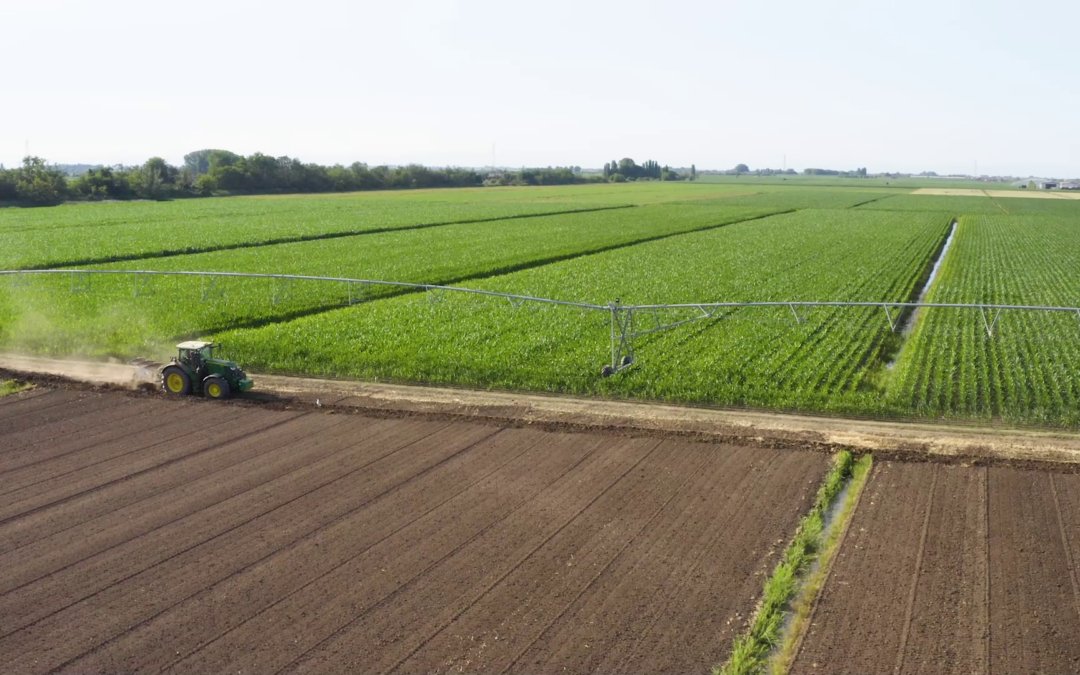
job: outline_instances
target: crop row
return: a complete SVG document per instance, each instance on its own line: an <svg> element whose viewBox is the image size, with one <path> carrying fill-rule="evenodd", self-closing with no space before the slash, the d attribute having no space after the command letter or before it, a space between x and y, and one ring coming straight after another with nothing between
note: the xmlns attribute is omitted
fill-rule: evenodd
<svg viewBox="0 0 1080 675"><path fill-rule="evenodd" d="M889 393L896 405L924 415L992 418L999 417L1013 422L1047 424L1073 424L1080 420L1080 318L1076 314L1003 310L991 338L987 333L982 314L976 310L927 309L922 312L894 373ZM927 299L935 302L1040 305L1074 307L1080 304L1080 236L1074 219L1002 215L961 217L954 244Z"/></svg>
<svg viewBox="0 0 1080 675"><path fill-rule="evenodd" d="M438 284L455 283L650 239L757 217L769 212L759 209L678 203L635 208L398 231L110 264L98 268L243 272L326 276ZM120 355L143 352L172 338L292 317L361 299L367 300L401 291L393 287L297 282L291 286L269 280L224 279L214 283L193 277L153 278L143 287L139 278L96 275L90 278L91 292L75 293L86 280L66 277L26 277L29 286L0 294L0 336L8 346L57 353L73 350Z"/></svg>
<svg viewBox="0 0 1080 675"><path fill-rule="evenodd" d="M599 368L609 357L609 316L603 312L564 309L528 303L515 309L505 302L450 295L434 298L418 295L386 299L267 326L220 333L229 354L259 370L616 395L719 404L741 404L792 409L863 410L881 407L883 399L876 383L895 340L880 309L817 309L799 326L788 309L747 309L639 339L635 367L615 378L600 379ZM751 300L834 300L901 301L910 298L949 227L947 216L870 213L849 210L805 211L688 234L481 280L474 287L577 301L637 304ZM676 312L656 320L685 318Z"/></svg>
<svg viewBox="0 0 1080 675"><path fill-rule="evenodd" d="M276 241L428 225L445 224L579 210L590 205L550 202L445 202L333 197L284 198L238 198L175 202L164 204L84 204L32 210L35 217L8 218L6 213L0 213L0 269L20 269L64 265L218 249Z"/></svg>

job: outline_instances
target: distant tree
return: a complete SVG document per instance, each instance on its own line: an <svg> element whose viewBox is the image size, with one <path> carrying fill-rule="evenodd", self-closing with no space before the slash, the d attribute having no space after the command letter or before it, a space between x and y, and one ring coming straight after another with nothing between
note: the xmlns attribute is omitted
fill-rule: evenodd
<svg viewBox="0 0 1080 675"><path fill-rule="evenodd" d="M603 166L603 175L605 179L609 177L611 175L610 164L606 162Z"/></svg>
<svg viewBox="0 0 1080 675"><path fill-rule="evenodd" d="M0 164L0 202L16 201L17 197L17 191L16 187L17 181L17 172L13 170L4 170Z"/></svg>
<svg viewBox="0 0 1080 675"><path fill-rule="evenodd" d="M619 183L626 182L626 178L623 174L619 173L613 173L609 178L609 182L615 183Z"/></svg>
<svg viewBox="0 0 1080 675"><path fill-rule="evenodd" d="M211 167L210 162L210 155L215 152L229 152L211 149L205 149L190 153L184 156L184 160L185 166L189 167L196 177L209 173Z"/></svg>
<svg viewBox="0 0 1080 675"><path fill-rule="evenodd" d="M618 163L616 172L626 178L635 177L636 173L636 165L633 159L629 158L623 158Z"/></svg>
<svg viewBox="0 0 1080 675"><path fill-rule="evenodd" d="M736 166L734 170L736 174L744 174L749 173L749 169L747 165L741 163Z"/></svg>
<svg viewBox="0 0 1080 675"><path fill-rule="evenodd" d="M697 176L696 167L693 163L691 166L690 173L690 180L695 180Z"/></svg>
<svg viewBox="0 0 1080 675"><path fill-rule="evenodd" d="M213 171L215 168L233 166L244 159L241 156L226 150L210 150L208 156L208 172Z"/></svg>
<svg viewBox="0 0 1080 675"><path fill-rule="evenodd" d="M23 167L18 171L15 182L16 199L27 204L38 206L53 205L61 203L69 191L65 177L61 172L47 165L44 159L34 156L26 156L23 161Z"/></svg>

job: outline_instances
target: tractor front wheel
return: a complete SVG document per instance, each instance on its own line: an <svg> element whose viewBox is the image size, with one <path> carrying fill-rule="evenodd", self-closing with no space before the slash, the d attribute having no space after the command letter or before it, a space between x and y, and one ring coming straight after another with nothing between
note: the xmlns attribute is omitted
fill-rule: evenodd
<svg viewBox="0 0 1080 675"><path fill-rule="evenodd" d="M231 392L229 384L223 377L216 375L211 375L206 378L203 383L203 391L206 397L214 399L223 399L228 398Z"/></svg>
<svg viewBox="0 0 1080 675"><path fill-rule="evenodd" d="M167 366L162 373L162 381L164 392L177 395L186 395L191 393L192 386L190 377L183 369L177 366Z"/></svg>

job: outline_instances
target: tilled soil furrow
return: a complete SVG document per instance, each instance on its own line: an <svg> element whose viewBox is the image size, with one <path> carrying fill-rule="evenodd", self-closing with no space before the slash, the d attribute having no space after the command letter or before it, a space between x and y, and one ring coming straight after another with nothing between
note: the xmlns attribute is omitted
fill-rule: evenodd
<svg viewBox="0 0 1080 675"><path fill-rule="evenodd" d="M866 485L843 545L834 560L828 581L819 596L807 632L791 669L792 673L892 673L900 642L904 609L908 598L922 530L933 465L883 462L876 464Z"/></svg>
<svg viewBox="0 0 1080 675"><path fill-rule="evenodd" d="M941 466L933 465L927 499L927 503L923 513L923 522L918 547L914 564L910 572L911 579L910 588L905 606L903 619L893 672L897 674L903 672L903 663L911 626L919 584L924 571L923 560L926 548L926 542L929 535L931 519L934 513L934 500Z"/></svg>
<svg viewBox="0 0 1080 675"><path fill-rule="evenodd" d="M1080 668L1080 618L1077 614L1048 474L1007 468L990 468L991 637L991 673L1047 672L1077 672Z"/></svg>
<svg viewBox="0 0 1080 675"><path fill-rule="evenodd" d="M532 546L548 532L555 530L630 466L632 452L614 452L615 440L605 438L599 448L591 453L592 439L572 437L559 443L569 445L560 458L550 446L536 448L447 503L445 507L421 519L314 584L170 669L176 672L239 668L270 672L283 668L319 645L328 643L374 609L385 607L411 592L423 579L459 553L479 547L481 542L498 541L499 534L508 533L512 538L494 549L484 545L479 570L489 569L496 562L485 559L494 555L496 561L519 547ZM589 453L571 474L557 469L554 483L549 468L546 474L534 469L538 462L568 462L556 466L570 466L584 453ZM498 449L503 455L522 442L521 431L509 430ZM281 644L283 626L297 639L285 653L273 653L268 646ZM540 503L546 516L534 529L521 518L526 511L530 512ZM451 589L477 573L455 569L459 575L453 579ZM656 445L656 441L636 441L639 455ZM367 670L379 669L369 662ZM457 595L448 589L446 597Z"/></svg>
<svg viewBox="0 0 1080 675"><path fill-rule="evenodd" d="M219 501L204 506L183 517L176 518L138 537L90 554L13 591L0 594L0 636L20 627L7 628L21 616L29 624L88 598L105 589L207 543L226 536L238 529L293 503L335 480L334 465L364 460L347 453L351 447L366 440L345 423L346 419L307 415L292 422L298 432L292 437L297 446L295 454L279 457L275 471L261 475L261 479ZM382 441L390 432L391 423L371 435L375 442ZM52 604L32 603L25 600L33 596L51 598ZM78 588L81 594L73 598L64 588Z"/></svg>
<svg viewBox="0 0 1080 675"><path fill-rule="evenodd" d="M113 396L72 390L58 390L47 396L24 399L12 405L0 410L0 439L12 433L28 429L38 428L55 423L60 420L112 410L123 404Z"/></svg>
<svg viewBox="0 0 1080 675"><path fill-rule="evenodd" d="M305 439L307 432L302 425L288 426L298 415L263 413L252 415L228 427L228 436L210 438L205 452L191 453L178 462L156 467L126 481L119 481L3 524L0 528L0 566L9 570L12 580L18 576L14 569L20 563L38 571L51 571L101 550L146 533L221 500L280 475L298 464L290 444ZM283 463L271 452L287 456ZM200 484L203 477L209 477L211 484ZM311 420L309 428L313 428L319 420Z"/></svg>
<svg viewBox="0 0 1080 675"><path fill-rule="evenodd" d="M157 440L153 432L135 435L130 442L136 448L116 456L90 463L80 469L74 469L57 476L52 476L2 496L7 502L0 510L0 526L14 520L89 494L99 490L163 468L213 449L218 442L225 443L240 437L241 433L236 429L244 423L240 418L237 425L199 430L185 433L185 425L178 422L178 426L164 425L158 430L173 437L169 440Z"/></svg>
<svg viewBox="0 0 1080 675"><path fill-rule="evenodd" d="M622 471L606 476L606 482L581 497L581 505L575 509L561 508L562 520L553 523L540 505L529 504L474 543L417 580L414 586L391 601L368 612L347 629L311 651L289 669L304 672L352 671L365 662L380 673L392 670L500 584L524 567L544 561L548 570L571 579L562 592L573 593L595 576L664 504L686 479L678 467L694 466L693 457L675 452L673 444L651 440L644 445L634 441L615 451L630 454Z"/></svg>
<svg viewBox="0 0 1080 675"><path fill-rule="evenodd" d="M556 556L535 556L522 563L475 603L471 605L399 666L398 670L405 672L430 671L448 667L457 667L476 672L499 672L536 639L570 604L566 597L576 592L579 596L593 582L604 567L589 559L579 559L572 554L566 561ZM688 444L679 451L687 453L687 470L677 472L684 482L688 479L693 483L671 493L669 498L682 505L699 485L694 483L716 478L709 463L717 451L715 446ZM537 578L553 578L558 582L553 595L537 587ZM640 539L625 538L624 547ZM673 474L672 467L663 467L663 474ZM611 555L606 564L616 560Z"/></svg>
<svg viewBox="0 0 1080 675"><path fill-rule="evenodd" d="M1066 559L1070 572L1070 580L1073 588L1076 611L1080 617L1080 476L1074 475L1054 475L1052 479L1058 506L1059 523L1066 550Z"/></svg>
<svg viewBox="0 0 1080 675"><path fill-rule="evenodd" d="M81 451L104 442L118 442L125 436L139 432L140 427L127 424L130 419L155 413L164 415L167 408L162 402L133 400L127 404L103 414L99 412L56 421L43 428L29 429L9 434L0 440L0 473L58 457L68 453ZM171 409L167 414L172 415Z"/></svg>
<svg viewBox="0 0 1080 675"><path fill-rule="evenodd" d="M0 496L12 507L27 495L36 495L46 492L53 485L70 485L72 474L79 474L77 479L83 479L104 464L121 460L123 465L143 461L154 451L166 455L175 455L176 440L186 441L194 435L202 437L218 432L216 425L244 416L228 410L212 408L204 413L174 416L164 419L153 413L145 413L139 418L127 421L117 439L107 434L104 438L91 437L88 444L78 436L63 443L67 451L53 458L32 463L4 473ZM0 518L10 517L9 509L2 509Z"/></svg>
<svg viewBox="0 0 1080 675"><path fill-rule="evenodd" d="M733 641L760 595L765 580L771 573L798 525L798 520L809 508L829 465L828 456L783 452L778 460L761 467L755 460L761 458L759 451L739 450L741 466L757 466L762 478L745 490L745 501L725 501L726 492L712 493L707 524L691 523L687 526L702 532L700 549L687 549L686 556L694 561L675 581L675 586L645 606L652 608L653 620L639 632L635 623L626 627L629 602L623 602L621 609L611 605L605 616L615 624L609 629L625 638L599 662L597 670L611 672L690 672L725 661ZM757 515L754 519L742 517L749 512ZM628 584L622 584L623 592L630 592ZM670 563L663 558L659 569ZM666 556L666 551L657 551L657 555ZM646 575L640 583L648 584Z"/></svg>
<svg viewBox="0 0 1080 675"><path fill-rule="evenodd" d="M928 525L917 592L911 605L911 619L904 651L900 657L902 673L959 673L984 672L983 658L988 631L985 622L985 580L987 567L982 497L986 469L949 466L938 466L934 501Z"/></svg>
<svg viewBox="0 0 1080 675"><path fill-rule="evenodd" d="M516 441L517 448L507 453L505 442L515 434L507 434L478 436L479 428L458 428L451 434L440 434L438 438L425 439L409 450L414 454L426 453L460 437L455 445L469 448L468 453L455 453L451 461L394 491L376 497L360 511L262 560L173 607L95 651L64 666L69 672L102 671L148 671L171 667L202 648L212 652L220 642L232 639L231 632L251 620L262 621L261 614L313 589L328 576L419 522L493 475L505 475L505 466L515 462L531 471L542 469L545 462L555 463L556 457L541 457L539 462L522 461L522 456L542 440L537 436L530 442ZM432 531L432 536L460 523L440 521ZM409 539L422 544L425 538L416 536ZM159 644L167 645L167 649L154 649Z"/></svg>
<svg viewBox="0 0 1080 675"><path fill-rule="evenodd" d="M389 420L378 432L358 435L354 424L342 424L310 441L298 454L320 454L324 457L245 494L244 503L225 505L233 508L201 510L187 529L196 533L194 537L182 530L176 534L182 543L166 557L158 556L161 546L150 543L148 553L161 560L152 565L114 581L103 589L0 640L0 653L34 653L37 667L55 668L237 571L338 520L373 496L392 489L418 472L411 454L397 451L447 428L445 422ZM18 670L29 667L30 663L16 660L9 667ZM79 566L83 576L96 571L94 566ZM147 550L146 537L132 543ZM403 472L392 471L395 464L409 465ZM236 512L248 516L243 522L234 522ZM128 612L109 612L107 608L123 606ZM221 528L221 517L228 515L228 528ZM379 461L388 457L389 466L379 469ZM200 569L200 575L185 575L185 570ZM429 464L438 464L442 457L428 457ZM442 454L455 454L453 447Z"/></svg>
<svg viewBox="0 0 1080 675"><path fill-rule="evenodd" d="M23 400L44 396L51 395L54 390L39 388L32 388L4 396L0 396L0 408L5 406L12 405Z"/></svg>

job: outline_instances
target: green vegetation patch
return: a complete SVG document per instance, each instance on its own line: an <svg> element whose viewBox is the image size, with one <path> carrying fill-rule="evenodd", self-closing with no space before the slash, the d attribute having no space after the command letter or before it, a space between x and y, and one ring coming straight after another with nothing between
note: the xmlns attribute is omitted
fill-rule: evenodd
<svg viewBox="0 0 1080 675"><path fill-rule="evenodd" d="M766 209L676 204L407 230L112 264L98 268L267 273L340 277L445 285L503 273L643 241L767 215ZM400 287L302 281L283 283L268 279L204 279L200 277L66 276L16 278L0 288L0 344L38 352L108 354L122 357L157 352L175 338L282 320L402 292ZM15 282L28 284L17 288L10 286Z"/></svg>
<svg viewBox="0 0 1080 675"><path fill-rule="evenodd" d="M794 537L773 573L764 586L763 594L748 631L735 639L730 657L723 667L713 667L714 675L745 675L762 672L767 664L769 652L781 645L783 625L789 610L789 604L799 588L800 577L811 565L821 551L824 543L826 513L841 491L856 465L851 452L843 451L837 454L832 468L821 485L811 510L801 521Z"/></svg>
<svg viewBox="0 0 1080 675"><path fill-rule="evenodd" d="M912 410L923 416L989 420L999 418L1012 423L1073 426L1080 421L1080 318L1075 312L1002 311L990 338L980 310L923 309L898 361L889 390L895 406ZM1077 307L1080 296L1080 232L1074 219L1061 217L992 215L961 217L956 236L927 300L942 303L1011 304ZM989 312L985 320L992 323L994 316Z"/></svg>
<svg viewBox="0 0 1080 675"><path fill-rule="evenodd" d="M0 381L0 397L16 393L25 389L29 386L12 380L8 380L6 381Z"/></svg>
<svg viewBox="0 0 1080 675"><path fill-rule="evenodd" d="M796 410L880 410L885 399L872 383L897 342L880 308L817 308L797 324L788 306L734 310L637 340L635 366L614 378L599 378L600 367L610 360L610 316L608 312L586 311L529 303L516 308L503 300L449 293L437 298L417 293L252 329L218 333L231 354L257 371L283 372L642 398L727 405L745 405ZM578 302L638 304L760 300L823 300L899 301L911 298L933 255L948 232L950 219L941 215L887 214L840 210L796 212L677 236L470 282L469 287ZM696 308L636 318L638 328L700 315Z"/></svg>

